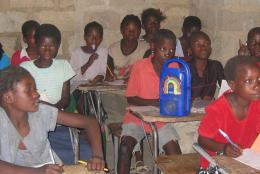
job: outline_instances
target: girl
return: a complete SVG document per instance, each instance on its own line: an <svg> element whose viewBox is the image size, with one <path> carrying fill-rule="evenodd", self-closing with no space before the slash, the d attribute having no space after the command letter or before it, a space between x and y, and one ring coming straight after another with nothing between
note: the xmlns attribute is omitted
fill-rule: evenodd
<svg viewBox="0 0 260 174"><path fill-rule="evenodd" d="M20 174L61 174L62 170L61 161L58 157L55 152L51 150L50 144L47 138L48 132L54 130L56 123L68 126L86 129L88 130L88 137L91 143L93 151L92 159L89 162L87 167L91 170L101 170L104 166L103 155L101 145L99 126L96 120L89 117L79 116L75 114L62 112L51 106L41 103L40 104L39 95L36 89L35 81L28 71L20 67L12 67L12 66L0 71L0 107L1 105L0 114L0 173L11 174L15 173ZM44 164L52 162L52 155L56 164ZM42 165L43 167L31 168L38 165Z"/></svg>
<svg viewBox="0 0 260 174"><path fill-rule="evenodd" d="M2 47L2 45L0 42L0 70L5 68L6 67L10 65L10 63L9 59L5 53Z"/></svg>

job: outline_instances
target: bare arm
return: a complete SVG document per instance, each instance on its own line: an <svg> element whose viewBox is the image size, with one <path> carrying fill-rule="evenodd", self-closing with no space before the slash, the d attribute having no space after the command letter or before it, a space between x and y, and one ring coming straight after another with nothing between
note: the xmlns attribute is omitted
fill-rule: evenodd
<svg viewBox="0 0 260 174"><path fill-rule="evenodd" d="M97 84L97 83L102 81L104 78L104 76L102 75L97 75L94 79L90 81L91 85L93 85Z"/></svg>
<svg viewBox="0 0 260 174"><path fill-rule="evenodd" d="M232 144L226 144L217 142L209 138L201 136L198 137L198 142L200 146L208 150L210 150L216 152L223 151L225 155L232 157L237 157L241 155L241 149L231 145Z"/></svg>
<svg viewBox="0 0 260 174"><path fill-rule="evenodd" d="M134 97L127 97L127 101L130 105L141 106L159 106L159 99L144 99L136 96Z"/></svg>
<svg viewBox="0 0 260 174"><path fill-rule="evenodd" d="M98 57L98 54L97 53L93 53L89 58L88 62L85 63L81 68L81 74L84 74L86 71L93 63Z"/></svg>
<svg viewBox="0 0 260 174"><path fill-rule="evenodd" d="M62 109L67 107L69 103L70 91L70 80L67 80L67 81L63 83L62 93L61 98L54 106L58 108L58 109Z"/></svg>
<svg viewBox="0 0 260 174"><path fill-rule="evenodd" d="M88 169L93 170L100 170L104 168L104 164L102 146L101 135L100 128L99 124L95 118L78 114L70 113L59 111L57 121L58 124L66 125L67 126L72 127L85 129L92 149L92 158L88 163Z"/></svg>
<svg viewBox="0 0 260 174"><path fill-rule="evenodd" d="M0 173L3 174L15 174L13 173L20 174L61 174L62 172L62 166L58 165L51 165L53 164L46 165L42 166L44 167L37 168L25 167L19 166L6 162L0 160Z"/></svg>

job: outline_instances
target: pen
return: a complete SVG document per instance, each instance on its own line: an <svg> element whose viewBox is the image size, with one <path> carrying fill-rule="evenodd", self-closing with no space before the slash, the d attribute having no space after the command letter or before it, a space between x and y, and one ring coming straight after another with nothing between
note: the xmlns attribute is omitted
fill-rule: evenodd
<svg viewBox="0 0 260 174"><path fill-rule="evenodd" d="M78 163L82 164L87 165L87 162L86 161L78 160ZM105 172L109 172L109 169L108 168L104 168L103 171Z"/></svg>
<svg viewBox="0 0 260 174"><path fill-rule="evenodd" d="M233 142L230 138L223 130L219 129L218 130L227 141L232 145L238 148L239 148L238 145Z"/></svg>
<svg viewBox="0 0 260 174"><path fill-rule="evenodd" d="M114 76L111 70L107 64L107 68L111 76L114 77Z"/></svg>

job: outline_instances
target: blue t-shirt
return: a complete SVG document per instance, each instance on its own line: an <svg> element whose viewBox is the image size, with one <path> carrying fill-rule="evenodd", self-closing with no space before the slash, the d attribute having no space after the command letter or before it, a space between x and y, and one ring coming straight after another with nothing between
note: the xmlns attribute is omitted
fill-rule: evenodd
<svg viewBox="0 0 260 174"><path fill-rule="evenodd" d="M3 54L0 61L0 70L5 68L6 67L10 65L10 62L8 57L4 52Z"/></svg>

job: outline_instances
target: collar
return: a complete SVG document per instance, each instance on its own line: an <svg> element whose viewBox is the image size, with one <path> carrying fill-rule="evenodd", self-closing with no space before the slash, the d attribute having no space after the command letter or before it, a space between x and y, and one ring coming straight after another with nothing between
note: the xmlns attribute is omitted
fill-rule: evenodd
<svg viewBox="0 0 260 174"><path fill-rule="evenodd" d="M20 55L20 59L24 57L26 57L30 59L31 61L31 59L28 55L27 50L26 52L26 48L23 48L21 51Z"/></svg>

